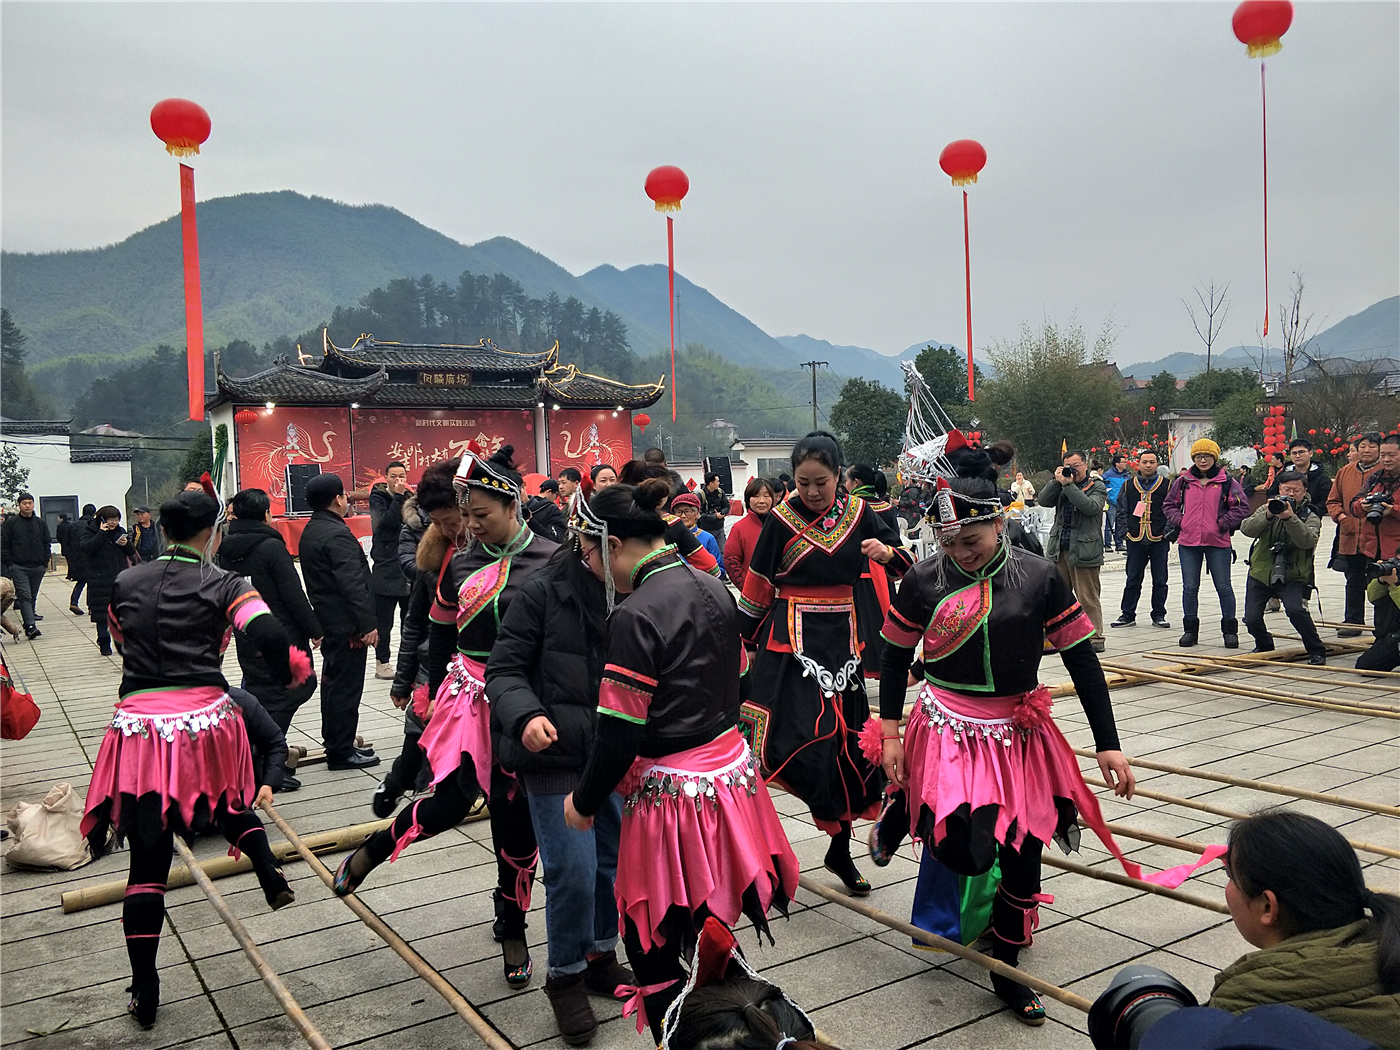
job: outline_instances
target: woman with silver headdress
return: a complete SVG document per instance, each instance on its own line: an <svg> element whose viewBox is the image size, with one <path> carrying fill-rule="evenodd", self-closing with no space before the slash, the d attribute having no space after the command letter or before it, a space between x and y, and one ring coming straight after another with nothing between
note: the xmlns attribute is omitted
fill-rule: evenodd
<svg viewBox="0 0 1400 1050"><path fill-rule="evenodd" d="M269 905L275 909L292 902L294 895L276 863L260 820L250 805L271 798L271 788L256 789L248 733L221 668L226 633L230 628L247 635L277 681L296 686L311 674L310 659L298 649L294 667L285 631L247 579L211 565L220 514L218 502L204 493L186 491L160 506L160 523L169 545L161 556L122 572L114 581L105 615L112 637L124 646L120 698L95 762L81 828L96 856L107 850L109 831L128 842L131 862L121 917L132 971L130 1011L145 1028L154 1023L160 996L156 959L165 912L164 898L176 833L188 840L214 826L240 851L249 855Z"/></svg>
<svg viewBox="0 0 1400 1050"><path fill-rule="evenodd" d="M871 835L872 859L884 864L913 823L913 832L945 866L962 875L981 875L999 861L1001 881L992 904L993 957L1013 965L1039 921L1041 847L1053 838L1067 850L1078 847L1078 817L1122 860L1069 746L1050 718L1051 696L1036 678L1045 641L1059 652L1073 680L1095 740L1100 770L1119 796L1131 797L1135 781L1118 741L1108 690L1095 654L1086 643L1095 630L1052 563L1009 544L1003 507L993 484L982 476L991 462L984 451L961 449L955 459L962 477L940 478L930 514L941 548L907 573L887 615L880 692L883 767L897 793ZM1044 1022L1044 1008L1032 990L994 973L993 988L1018 1019L1033 1026ZM907 677L922 642L922 686L901 740Z"/></svg>
<svg viewBox="0 0 1400 1050"><path fill-rule="evenodd" d="M513 448L505 445L487 460L471 452L464 454L454 480L467 527L475 543L443 560L430 619L427 725L419 741L431 766L433 793L402 809L390 827L375 834L340 865L332 888L342 896L355 891L376 865L395 858L413 841L444 832L463 820L482 792L488 793L491 832L498 870L494 935L502 945L505 976L510 987L525 987L533 972L524 933L536 858L536 845L525 794L493 757L488 706L484 684L485 665L505 612L525 581L548 561L559 545L528 530L521 518L521 477L509 466Z"/></svg>
<svg viewBox="0 0 1400 1050"><path fill-rule="evenodd" d="M658 511L670 494L669 481L662 478L612 486L594 496L579 542L587 565L609 590L630 595L610 616L595 739L580 784L564 801L565 820L578 831L590 828L615 791L624 795L615 895L629 962L637 977L632 1007L641 1006L659 1042L664 1014L687 980L681 957L690 955L698 932L708 916L732 926L746 915L764 933L770 906L783 911L797 886L798 866L744 737L738 732L740 676L744 658L734 601L721 582L689 565L663 536L668 526Z"/></svg>

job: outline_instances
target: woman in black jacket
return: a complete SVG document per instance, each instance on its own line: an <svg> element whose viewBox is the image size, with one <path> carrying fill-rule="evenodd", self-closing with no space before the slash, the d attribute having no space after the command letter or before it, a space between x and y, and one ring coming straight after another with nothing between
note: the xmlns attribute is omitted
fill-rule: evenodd
<svg viewBox="0 0 1400 1050"><path fill-rule="evenodd" d="M106 505L96 512L97 527L86 534L82 543L84 575L88 590L88 607L90 618L96 626L96 634L101 655L112 656L112 645L108 622L108 609L117 575L131 565L135 550L127 534L121 527L121 511L114 506Z"/></svg>
<svg viewBox="0 0 1400 1050"><path fill-rule="evenodd" d="M606 646L606 598L603 584L582 564L576 539L561 547L546 566L528 580L505 614L486 669L486 688L491 707L493 746L500 764L522 778L528 796L547 893L545 916L549 957L546 987L561 1035L572 1046L588 1041L598 1026L587 995L612 996L618 985L634 985L634 977L617 962L618 916L614 892L621 818L621 796L612 793L591 830L581 833L565 826L563 800L578 784L594 737Z"/></svg>

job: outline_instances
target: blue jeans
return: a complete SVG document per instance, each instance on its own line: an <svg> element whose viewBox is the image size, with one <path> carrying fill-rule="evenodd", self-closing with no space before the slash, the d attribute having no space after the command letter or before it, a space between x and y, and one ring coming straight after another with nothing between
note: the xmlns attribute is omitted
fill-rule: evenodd
<svg viewBox="0 0 1400 1050"><path fill-rule="evenodd" d="M1116 503L1111 500L1105 505L1104 524L1104 544L1107 551L1115 548L1115 528L1117 508Z"/></svg>
<svg viewBox="0 0 1400 1050"><path fill-rule="evenodd" d="M1179 554L1182 577L1182 600L1183 616L1198 620L1198 600L1203 562L1210 575L1219 599L1222 619L1231 620L1236 619L1236 599L1231 584L1230 575L1233 553L1231 547L1195 546L1179 546Z"/></svg>
<svg viewBox="0 0 1400 1050"><path fill-rule="evenodd" d="M564 824L564 794L533 794L529 796L531 820L534 826L546 892L545 922L548 947L548 970L551 977L581 973L587 968L587 955L614 950L618 939L618 917L614 889L617 866L623 798L612 792L597 813L592 831L578 832Z"/></svg>

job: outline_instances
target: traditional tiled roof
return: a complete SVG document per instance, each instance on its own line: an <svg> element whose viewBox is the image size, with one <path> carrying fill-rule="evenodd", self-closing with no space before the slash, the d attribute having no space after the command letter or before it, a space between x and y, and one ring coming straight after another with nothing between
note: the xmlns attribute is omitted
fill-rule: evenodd
<svg viewBox="0 0 1400 1050"><path fill-rule="evenodd" d="M4 417L0 422L0 431L4 434L40 436L67 436L70 432L71 419L57 420L14 420Z"/></svg>
<svg viewBox="0 0 1400 1050"><path fill-rule="evenodd" d="M115 462L129 462L132 458L133 450L129 447L115 447L113 448L92 448L70 449L69 458L71 464L85 464Z"/></svg>
<svg viewBox="0 0 1400 1050"><path fill-rule="evenodd" d="M301 367L282 360L269 369L244 378L232 378L220 371L216 378L218 392L210 401L210 405L228 402L251 404L269 402L324 404L348 404L352 402L369 400L373 394L387 383L388 373L383 367L370 376L350 379L337 377L317 369Z"/></svg>
<svg viewBox="0 0 1400 1050"><path fill-rule="evenodd" d="M653 384L631 385L581 372L573 364L562 368L556 367L544 373L542 378L546 400L562 407L582 407L640 409L654 404L664 393L664 381Z"/></svg>
<svg viewBox="0 0 1400 1050"><path fill-rule="evenodd" d="M557 345L546 352L521 353L500 349L488 339L474 345L418 344L376 341L372 336L362 335L350 348L341 348L325 339L325 356L358 368L423 369L455 369L479 372L514 373L537 373L555 363L557 359Z"/></svg>
<svg viewBox="0 0 1400 1050"><path fill-rule="evenodd" d="M414 384L388 383L372 395L362 400L361 404L450 407L534 409L537 404L537 395L533 386L510 386L482 384L458 387L425 387Z"/></svg>

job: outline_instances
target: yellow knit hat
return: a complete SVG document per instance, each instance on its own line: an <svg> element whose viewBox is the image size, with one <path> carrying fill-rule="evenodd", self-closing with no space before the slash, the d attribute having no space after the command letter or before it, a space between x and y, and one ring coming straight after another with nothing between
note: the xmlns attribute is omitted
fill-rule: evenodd
<svg viewBox="0 0 1400 1050"><path fill-rule="evenodd" d="M1220 456L1220 449L1218 444L1210 439L1203 438L1196 441L1191 447L1190 454L1192 458L1199 454L1208 454L1215 458L1218 463Z"/></svg>

